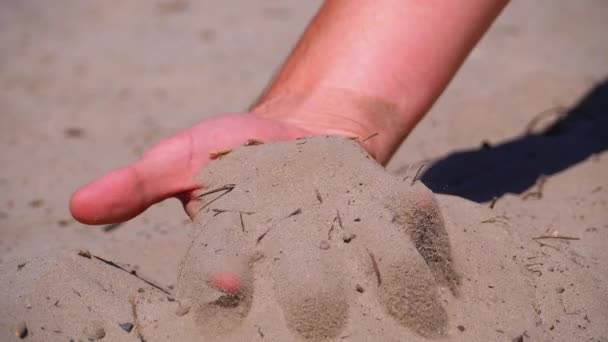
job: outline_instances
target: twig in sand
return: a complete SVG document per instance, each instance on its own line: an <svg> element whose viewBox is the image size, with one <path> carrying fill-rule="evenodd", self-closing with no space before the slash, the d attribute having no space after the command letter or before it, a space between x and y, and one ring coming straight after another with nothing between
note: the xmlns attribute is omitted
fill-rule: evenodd
<svg viewBox="0 0 608 342"><path fill-rule="evenodd" d="M117 264L110 260L108 260L98 256L92 255L92 257L108 265L118 269L127 273L134 276L140 280L153 287L168 295L171 295L171 293L158 285L157 285L150 281L139 276L135 270L129 270Z"/></svg>
<svg viewBox="0 0 608 342"><path fill-rule="evenodd" d="M302 212L301 208L299 208L297 209L292 212L287 216L285 217L287 218L297 215L298 215Z"/></svg>
<svg viewBox="0 0 608 342"><path fill-rule="evenodd" d="M340 228L343 229L344 229L342 222L342 221L339 210L338 211L337 209L336 214L337 212L336 219Z"/></svg>
<svg viewBox="0 0 608 342"><path fill-rule="evenodd" d="M370 257L372 263L372 267L376 275L377 281L378 286L380 286L382 284L382 280L378 264L375 257L373 253L367 249L367 251Z"/></svg>
<svg viewBox="0 0 608 342"><path fill-rule="evenodd" d="M549 239L553 239L572 240L580 240L580 238L576 237L567 236L557 235L542 235L537 237L531 238L534 240Z"/></svg>
<svg viewBox="0 0 608 342"><path fill-rule="evenodd" d="M539 244L540 247L548 247L553 249L557 251L561 250L557 247L549 244L546 244L540 241L536 240L534 240L535 242Z"/></svg>
<svg viewBox="0 0 608 342"><path fill-rule="evenodd" d="M493 209L498 199L498 197L494 196L492 199L492 200L489 206L490 209Z"/></svg>
<svg viewBox="0 0 608 342"><path fill-rule="evenodd" d="M267 234L272 228L269 228L256 239L256 245L260 243L261 241Z"/></svg>
<svg viewBox="0 0 608 342"><path fill-rule="evenodd" d="M136 296L135 294L129 297L129 303L131 304L132 312L134 323L135 333L140 342L144 342L146 341L144 337L142 332L142 328L138 318L136 306L137 305Z"/></svg>
<svg viewBox="0 0 608 342"><path fill-rule="evenodd" d="M199 209L199 213L201 211L208 206L230 192L234 189L236 185L234 184L228 184L221 186L221 187L206 191L196 197L199 199L205 196L215 193L223 191L223 193L218 196L210 201L208 202Z"/></svg>
<svg viewBox="0 0 608 342"><path fill-rule="evenodd" d="M253 212L244 211L236 210L223 209L215 208L210 209L214 212L213 216L215 217L216 216L223 213L238 213L239 215L240 222L241 228L243 232L246 232L245 226L243 218L243 214L247 215L251 215L255 213Z"/></svg>
<svg viewBox="0 0 608 342"><path fill-rule="evenodd" d="M409 178L409 174L408 176L409 170L410 170L412 165L414 164L410 163L407 168L403 174L405 174L405 177L401 180L404 182Z"/></svg>
<svg viewBox="0 0 608 342"><path fill-rule="evenodd" d="M227 184L220 187L206 191L197 196L197 198L200 198L205 196L211 194L222 191L231 191L235 188L236 184Z"/></svg>
<svg viewBox="0 0 608 342"><path fill-rule="evenodd" d="M536 190L532 191L530 191L522 195L522 200L526 200L529 198L541 199L543 195L543 189L547 179L547 176L543 175L542 175L537 179L536 186Z"/></svg>
<svg viewBox="0 0 608 342"><path fill-rule="evenodd" d="M354 136L348 137L348 139L358 141L359 143L363 143L379 135L379 132L375 132L365 138L361 139L362 138L358 136Z"/></svg>
<svg viewBox="0 0 608 342"><path fill-rule="evenodd" d="M423 169L426 165L426 163L422 163L424 164L421 164L417 170L417 171L414 177L413 177L410 185L413 186L416 181L417 181L420 174Z"/></svg>
<svg viewBox="0 0 608 342"><path fill-rule="evenodd" d="M564 117L567 109L559 106L557 107L550 108L539 113L529 122L526 126L525 134L528 135L535 134L535 131L539 131L535 126L544 119L548 117L554 117L555 122L559 121L560 119Z"/></svg>
<svg viewBox="0 0 608 342"><path fill-rule="evenodd" d="M319 189L315 189L315 191L316 197L319 202L319 203L323 203L323 200L319 191L317 190Z"/></svg>
<svg viewBox="0 0 608 342"><path fill-rule="evenodd" d="M228 154L233 151L230 149L225 149L227 150L222 150L210 152L209 155L210 159L214 160L217 159L218 159Z"/></svg>
<svg viewBox="0 0 608 342"><path fill-rule="evenodd" d="M363 143L379 135L379 132L374 132L376 133L373 133L367 137L359 141L362 143Z"/></svg>
<svg viewBox="0 0 608 342"><path fill-rule="evenodd" d="M236 213L250 215L254 214L254 212L243 211L237 210L223 209L215 208L210 209L214 212L214 215L212 216L216 216L223 213Z"/></svg>
<svg viewBox="0 0 608 342"><path fill-rule="evenodd" d="M507 216L503 215L499 216L498 216L487 219L480 222L481 223L500 223L505 225L509 225L508 224L507 222L504 222L509 220L509 218ZM505 221L503 221L504 219Z"/></svg>
<svg viewBox="0 0 608 342"><path fill-rule="evenodd" d="M329 230L328 231L328 240L331 240L332 236L332 233L334 229L334 224L332 223ZM334 220L335 222L335 219Z"/></svg>
<svg viewBox="0 0 608 342"><path fill-rule="evenodd" d="M240 223L241 225L242 232L247 232L245 228L245 226L243 218L243 213L239 212Z"/></svg>
<svg viewBox="0 0 608 342"><path fill-rule="evenodd" d="M244 146L251 146L260 145L264 144L264 142L260 140L256 139L248 139L244 144Z"/></svg>

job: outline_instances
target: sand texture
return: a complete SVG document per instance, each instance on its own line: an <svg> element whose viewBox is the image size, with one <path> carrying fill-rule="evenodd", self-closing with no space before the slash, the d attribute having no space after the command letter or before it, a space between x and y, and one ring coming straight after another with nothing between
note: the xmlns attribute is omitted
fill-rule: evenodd
<svg viewBox="0 0 608 342"><path fill-rule="evenodd" d="M332 340L367 341L382 337L383 341L471 340L476 341L508 341L521 336L532 341L552 340L556 322L547 318L558 316L560 324L578 324L580 328L561 335L566 340L601 340L606 337L605 317L608 300L606 273L595 273L578 265L572 254L561 253L559 244L568 244L569 240L532 240L517 233L518 220L498 215L493 210L454 197L442 196L438 199L418 180L390 175L361 149L356 141L333 137L320 137L289 142L242 147L216 161L199 175L208 187L199 193L202 208L194 220L197 227L179 268L176 288L163 288L147 277L141 276L128 265L80 250L47 253L1 264L3 305L0 311L0 332L2 341L20 340L19 334L32 341L106 340L111 341L250 341ZM228 290L217 288L213 279L219 274L237 275L239 285ZM576 280L583 278L592 279L584 284Z"/></svg>
<svg viewBox="0 0 608 342"><path fill-rule="evenodd" d="M288 162L306 166L306 172L283 167L278 157L259 152L270 146L252 146L224 157L202 175L211 190L232 183L235 188L208 206L193 224L176 198L160 202L129 222L91 227L74 221L67 205L75 189L112 170L136 161L151 146L181 130L221 113L248 109L280 67L323 0L223 0L84 1L0 0L0 336L0 341L37 341L138 341L137 330L149 341L289 341L325 335L340 341L608 341L608 119L608 44L601 44L608 31L608 7L605 0L512 0L470 55L454 79L389 162L386 175L377 165L361 163L354 170L326 166L326 171L300 157ZM398 270L422 266L417 282L429 310L407 311L402 306L413 298L406 292L395 293L409 275ZM408 185L422 164L419 180L434 192L448 239L444 241L434 206L411 206L417 199L426 204L422 184ZM348 145L334 158L348 165L362 156ZM433 243L417 250L415 242L428 238L414 227L433 226ZM216 291L221 278L246 287ZM370 254L374 255L383 284L379 285ZM131 275L130 271L166 290L168 294ZM294 181L286 185L280 174L292 172ZM336 154L327 142L317 153ZM206 239L211 252L192 243ZM91 259L78 255L79 250L90 250ZM93 256L117 263L125 272ZM408 257L408 262L397 266L391 262ZM202 196L208 202L223 192ZM303 180L310 174L317 174L315 182ZM216 214L212 209L237 210ZM257 237L272 227L258 244ZM398 199L398 188L407 194ZM426 320L424 312L436 315Z"/></svg>

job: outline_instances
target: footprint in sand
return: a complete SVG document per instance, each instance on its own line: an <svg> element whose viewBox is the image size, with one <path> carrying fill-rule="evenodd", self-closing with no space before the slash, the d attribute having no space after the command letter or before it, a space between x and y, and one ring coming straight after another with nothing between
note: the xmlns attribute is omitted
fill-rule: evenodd
<svg viewBox="0 0 608 342"><path fill-rule="evenodd" d="M361 292L374 297L382 313L393 319L403 327L425 337L441 337L446 331L448 316L438 296L438 286L448 288L454 297L458 295L459 278L453 266L449 241L438 206L431 192L420 183L391 177L352 140L333 137L319 137L287 143L244 147L224 156L203 171L199 178L208 186L200 195L201 209L195 219L200 228L182 262L178 284L178 295L191 303L201 334L229 334L247 320L257 306L277 306L290 333L301 338L316 340L336 338L348 327L350 317L366 305L358 303Z"/></svg>

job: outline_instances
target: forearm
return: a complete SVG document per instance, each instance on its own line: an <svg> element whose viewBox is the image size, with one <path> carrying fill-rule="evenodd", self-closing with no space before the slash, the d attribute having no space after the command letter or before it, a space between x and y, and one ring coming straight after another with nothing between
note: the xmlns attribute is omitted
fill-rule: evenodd
<svg viewBox="0 0 608 342"><path fill-rule="evenodd" d="M355 134L362 138L375 133L380 133L368 141L366 147L381 162L386 162L409 132L429 109L453 76L468 54L508 0L454 0L450 1L430 0L376 0L372 1L328 0L314 19L276 78L253 110L259 116L280 118L295 123L307 122L311 131L332 129L339 134Z"/></svg>

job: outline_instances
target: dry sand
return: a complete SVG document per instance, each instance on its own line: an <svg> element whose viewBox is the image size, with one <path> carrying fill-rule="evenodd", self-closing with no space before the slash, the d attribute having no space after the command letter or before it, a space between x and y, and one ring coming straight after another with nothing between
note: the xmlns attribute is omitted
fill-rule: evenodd
<svg viewBox="0 0 608 342"><path fill-rule="evenodd" d="M197 228L182 261L175 289L164 289L149 278L140 276L123 260L109 260L86 251L53 252L2 263L0 286L5 290L0 318L2 340L18 340L26 327L28 341L88 340L133 341L139 336L147 341L343 340L426 341L430 339L488 341L518 339L544 341L553 339L585 341L606 339L607 274L604 265L594 260L595 248L583 249L590 257L577 253L579 244L592 245L594 238L606 239L607 227L584 231L574 241L558 234L535 236L526 223L529 218L508 216L500 211L449 196L435 198L425 186L409 177L391 176L351 139L320 137L289 142L239 148L205 169L200 177L209 186L200 196L203 208L195 218ZM241 286L238 292L223 293L212 286L212 274L227 272L240 275Z"/></svg>
<svg viewBox="0 0 608 342"><path fill-rule="evenodd" d="M169 0L120 2L64 0L59 5L43 0L0 0L0 281L2 285L0 340L14 340L13 330L28 327L27 340L67 341L67 333L96 338L105 333L104 340L137 339L117 325L134 322L131 301L135 303L144 334L163 327L168 335L145 335L150 340L184 340L200 327L191 304L173 302L182 290L177 284L180 262L200 228L186 219L178 200L163 201L130 222L108 227L86 227L71 220L67 205L71 193L80 185L114 168L132 161L158 140L219 112L246 109L282 61L321 1L292 0L210 1ZM607 341L608 306L604 297L608 272L608 160L606 136L608 44L600 44L608 28L608 8L604 0L513 0L471 55L453 82L386 168L400 179L413 176L421 162L436 161L423 173L422 182L436 191L460 284L457 298L440 283L433 285L447 316L443 329L448 339L509 341L520 336L525 341ZM399 340L416 339L415 326L403 326L388 313L380 291L368 263L359 269L343 268L342 283L349 314L340 336L360 336L386 325L373 340L396 338L391 333L399 330ZM250 306L232 336L246 336L246 340L279 340L292 332L282 310L289 307L277 280L261 281L266 266L289 281L291 273L262 259L249 273L256 285ZM540 112L564 107L567 121L548 135L525 135L526 127ZM358 237L341 246L337 235L325 253L353 252L334 259L350 266L358 261ZM97 259L77 256L79 249L88 249L94 255L112 261L169 291L171 296ZM525 195L536 190L535 181L546 174L542 197ZM247 326L260 317L255 309L271 312L257 327ZM578 238L574 240L531 238L555 234ZM352 216L342 222L349 230L357 227ZM263 295L271 299L266 309L259 305ZM296 223L311 213L303 207ZM216 220L236 220L226 212ZM492 196L499 197L493 209L488 208ZM352 279L360 279L361 294ZM243 218L248 227L254 215Z"/></svg>

